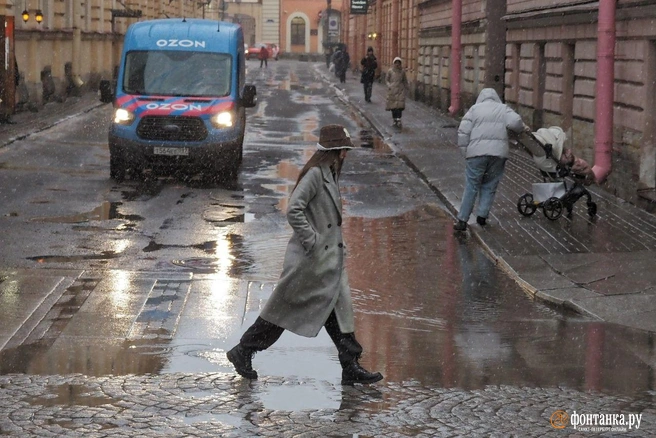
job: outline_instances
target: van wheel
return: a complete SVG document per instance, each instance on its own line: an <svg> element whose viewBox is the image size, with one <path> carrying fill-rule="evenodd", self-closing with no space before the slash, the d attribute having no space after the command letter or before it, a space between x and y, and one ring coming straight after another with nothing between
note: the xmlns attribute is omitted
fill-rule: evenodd
<svg viewBox="0 0 656 438"><path fill-rule="evenodd" d="M110 152L110 178L116 180L114 181L120 182L124 180L126 172L125 168L125 164L123 159L118 153L114 152L114 153Z"/></svg>

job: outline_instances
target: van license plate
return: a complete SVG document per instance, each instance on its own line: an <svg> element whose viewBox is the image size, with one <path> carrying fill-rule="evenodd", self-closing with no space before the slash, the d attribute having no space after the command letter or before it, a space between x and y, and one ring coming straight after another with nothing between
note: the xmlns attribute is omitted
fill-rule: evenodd
<svg viewBox="0 0 656 438"><path fill-rule="evenodd" d="M154 154L158 155L179 156L189 156L189 148L182 148L162 147L154 147Z"/></svg>

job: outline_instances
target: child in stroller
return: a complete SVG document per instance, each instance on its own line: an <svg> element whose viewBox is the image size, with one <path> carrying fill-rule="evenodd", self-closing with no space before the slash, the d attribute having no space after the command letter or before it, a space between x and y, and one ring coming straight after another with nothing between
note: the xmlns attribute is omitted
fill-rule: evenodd
<svg viewBox="0 0 656 438"><path fill-rule="evenodd" d="M570 149L563 147L567 136L560 127L539 128L536 132L522 134L518 141L532 156L543 177L543 183L534 183L532 189L534 193L527 193L520 197L517 204L519 212L525 216L531 216L538 208L542 208L544 215L551 220L557 220L562 214L564 208L567 212L567 216L571 217L574 204L584 195L587 200L587 213L592 218L597 214L597 206L585 186L592 184L595 180L594 174L587 162L574 156Z"/></svg>

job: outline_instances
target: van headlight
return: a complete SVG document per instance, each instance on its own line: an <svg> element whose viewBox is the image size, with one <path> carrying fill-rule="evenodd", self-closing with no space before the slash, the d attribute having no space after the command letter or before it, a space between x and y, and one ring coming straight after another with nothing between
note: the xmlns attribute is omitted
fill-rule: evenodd
<svg viewBox="0 0 656 438"><path fill-rule="evenodd" d="M219 113L212 116L211 121L212 125L216 128L224 128L233 126L233 116L232 112L228 111L224 111Z"/></svg>
<svg viewBox="0 0 656 438"><path fill-rule="evenodd" d="M121 108L117 108L114 112L114 123L124 125L128 125L132 123L135 118L133 113L125 109Z"/></svg>

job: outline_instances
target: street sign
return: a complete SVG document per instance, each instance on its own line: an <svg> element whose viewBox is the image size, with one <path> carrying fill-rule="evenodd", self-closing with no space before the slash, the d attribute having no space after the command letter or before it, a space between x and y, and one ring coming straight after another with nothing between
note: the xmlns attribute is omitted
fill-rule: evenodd
<svg viewBox="0 0 656 438"><path fill-rule="evenodd" d="M331 16L329 20L329 26L328 28L329 32L332 31L338 32L339 30L339 21L337 17L333 16Z"/></svg>
<svg viewBox="0 0 656 438"><path fill-rule="evenodd" d="M111 9L112 18L117 17L119 17L138 18L142 16L142 11L140 10L122 9Z"/></svg>
<svg viewBox="0 0 656 438"><path fill-rule="evenodd" d="M350 13L355 15L360 14L367 14L368 10L368 6L369 0L349 0L351 1L350 8Z"/></svg>

